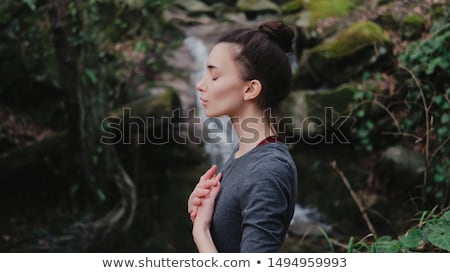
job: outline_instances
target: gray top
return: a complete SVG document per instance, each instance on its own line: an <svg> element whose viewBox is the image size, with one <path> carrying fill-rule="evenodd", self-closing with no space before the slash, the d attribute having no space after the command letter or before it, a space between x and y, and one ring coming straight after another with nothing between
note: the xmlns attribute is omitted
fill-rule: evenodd
<svg viewBox="0 0 450 273"><path fill-rule="evenodd" d="M217 198L211 228L212 238L219 252L277 252L284 241L288 226L292 217L297 197L297 169L286 144L279 142L261 144L235 160L234 155L237 150L238 144L222 169L221 190Z"/></svg>

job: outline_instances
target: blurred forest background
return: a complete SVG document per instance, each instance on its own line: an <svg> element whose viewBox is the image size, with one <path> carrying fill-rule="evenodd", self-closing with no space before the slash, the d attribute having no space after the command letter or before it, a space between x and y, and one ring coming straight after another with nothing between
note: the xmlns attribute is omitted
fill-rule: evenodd
<svg viewBox="0 0 450 273"><path fill-rule="evenodd" d="M186 212L187 197L201 175L211 164L212 155L203 143L181 143L169 128L177 128L186 136L194 134L192 125L195 116L191 109L197 109L194 77L216 38L230 28L257 25L264 20L280 18L296 29L295 53L291 58L294 76L293 92L284 103L283 114L295 122L286 128L295 133L290 139L290 148L297 165L299 178L299 207L290 229L283 252L445 252L450 250L450 50L450 9L448 0L221 0L1 0L0 5L0 219L0 252L196 252L191 235L191 224ZM100 140L115 126L110 118L121 119L122 140L103 145ZM130 116L157 120L140 131ZM317 142L321 136L330 141ZM132 111L125 116L124 108Z"/></svg>

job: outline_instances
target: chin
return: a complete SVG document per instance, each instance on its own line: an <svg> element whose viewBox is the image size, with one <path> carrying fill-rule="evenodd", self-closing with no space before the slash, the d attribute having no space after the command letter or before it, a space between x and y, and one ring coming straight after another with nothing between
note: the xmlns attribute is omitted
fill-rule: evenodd
<svg viewBox="0 0 450 273"><path fill-rule="evenodd" d="M217 112L209 111L207 110L209 109L205 110L205 115L209 118L213 118L222 116L224 114Z"/></svg>

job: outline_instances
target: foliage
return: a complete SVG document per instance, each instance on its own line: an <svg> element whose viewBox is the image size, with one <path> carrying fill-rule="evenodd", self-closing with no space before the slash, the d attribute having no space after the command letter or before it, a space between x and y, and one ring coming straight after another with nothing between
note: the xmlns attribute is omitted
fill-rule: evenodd
<svg viewBox="0 0 450 273"><path fill-rule="evenodd" d="M449 200L450 174L450 131L449 127L450 121L450 24L445 20L436 20L431 29L430 34L426 39L411 43L398 57L399 64L397 73L391 75L378 73L374 74L367 73L363 74L363 83L359 87L359 91L354 94L353 116L355 120L354 134L357 150L361 151L370 152L383 149L394 142L404 142L411 148L422 153L425 159L424 172L421 200L423 205L429 205L440 204L441 208L447 207ZM448 18L448 13L443 17Z"/></svg>
<svg viewBox="0 0 450 273"><path fill-rule="evenodd" d="M382 236L372 243L359 242L355 243L351 240L349 244L348 249L353 252L393 253L402 252L435 252L450 251L450 210L446 210L441 216L435 215L431 212L424 212L417 227L412 228L405 233L404 235L397 239L394 239L390 236Z"/></svg>
<svg viewBox="0 0 450 273"><path fill-rule="evenodd" d="M402 64L411 74L415 86L412 86L406 96L406 105L411 109L422 108L423 115L405 119L402 123L404 130L411 130L418 127L423 123L425 117L425 127L427 131L425 153L427 161L428 175L426 178L434 183L424 183L426 193L430 194L444 206L448 201L448 194L450 179L450 159L449 155L450 147L450 131L449 127L450 121L450 42L450 24L445 21L437 21L432 27L430 36L425 40L413 43L398 57ZM450 12L450 8L445 16L447 19Z"/></svg>
<svg viewBox="0 0 450 273"><path fill-rule="evenodd" d="M153 80L166 66L162 55L168 54L175 47L179 45L180 33L169 23L162 21L161 12L171 4L172 0L92 0L88 1L72 0L63 1L7 0L0 2L0 93L6 94L16 92L16 85L21 82L37 82L65 93L66 97L61 103L65 108L66 127L72 126L80 132L70 134L71 141L81 141L80 158L74 155L73 160L82 163L81 174L70 186L70 196L79 196L83 185L101 202L105 201L114 202L111 189L115 185L107 185L109 172L103 169L112 166L109 152L99 144L100 122L112 108L127 102L129 94L133 93L136 85ZM62 66L73 68L71 74L61 71ZM82 112L69 112L70 103L79 104L72 108ZM67 41L67 47L61 48L61 41ZM67 97L76 98L70 101ZM55 8L56 2L60 5Z"/></svg>

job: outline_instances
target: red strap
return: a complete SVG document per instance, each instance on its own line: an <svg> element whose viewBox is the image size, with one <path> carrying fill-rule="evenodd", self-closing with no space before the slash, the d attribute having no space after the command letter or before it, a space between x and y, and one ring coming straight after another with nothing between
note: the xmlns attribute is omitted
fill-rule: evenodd
<svg viewBox="0 0 450 273"><path fill-rule="evenodd" d="M257 147L258 146L269 143L279 142L281 141L278 136L274 136L273 135L269 136L264 139L259 143L258 143Z"/></svg>

